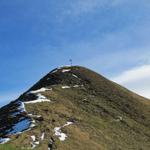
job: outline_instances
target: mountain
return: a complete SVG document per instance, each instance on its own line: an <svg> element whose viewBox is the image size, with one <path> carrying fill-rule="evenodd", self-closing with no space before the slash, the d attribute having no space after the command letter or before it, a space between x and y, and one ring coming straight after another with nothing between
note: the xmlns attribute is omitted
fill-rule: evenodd
<svg viewBox="0 0 150 150"><path fill-rule="evenodd" d="M53 70L44 77L32 87L20 96L17 100L13 101L0 109L0 150L12 150L10 149L18 150L22 149L27 150L27 149L44 150L77 150L75 149L82 150L150 150L150 102L149 100L138 95L94 72L86 68L78 66L64 66L66 67L57 68Z"/></svg>

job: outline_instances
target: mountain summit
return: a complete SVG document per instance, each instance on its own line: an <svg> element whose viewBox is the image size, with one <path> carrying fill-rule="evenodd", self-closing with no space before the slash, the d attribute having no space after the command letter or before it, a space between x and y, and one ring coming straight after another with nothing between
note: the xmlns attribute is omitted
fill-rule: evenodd
<svg viewBox="0 0 150 150"><path fill-rule="evenodd" d="M52 150L56 149L61 150L136 150L149 150L150 146L150 102L148 99L141 97L121 86L86 68L78 66L64 66L66 67L57 68L53 70L44 77L32 87L20 96L17 100L13 101L0 109L0 144L0 150L5 148L9 150L13 148L17 150L23 149L48 150Z"/></svg>

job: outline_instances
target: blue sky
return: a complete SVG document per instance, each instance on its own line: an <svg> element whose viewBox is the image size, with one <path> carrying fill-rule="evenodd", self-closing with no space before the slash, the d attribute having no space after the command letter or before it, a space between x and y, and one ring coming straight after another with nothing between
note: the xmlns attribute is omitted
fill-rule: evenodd
<svg viewBox="0 0 150 150"><path fill-rule="evenodd" d="M55 67L68 64L68 60L72 57L74 65L82 65L90 68L100 73L110 79L117 82L138 93L149 98L150 88L150 35L150 0L144 0L141 1L135 0L56 0L1 0L0 3L0 80L0 106L13 99L26 90L48 72Z"/></svg>

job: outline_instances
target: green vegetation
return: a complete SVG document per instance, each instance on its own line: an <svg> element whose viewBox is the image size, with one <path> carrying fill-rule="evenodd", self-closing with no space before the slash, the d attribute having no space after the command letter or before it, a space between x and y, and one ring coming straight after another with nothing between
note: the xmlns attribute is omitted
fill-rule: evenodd
<svg viewBox="0 0 150 150"><path fill-rule="evenodd" d="M45 138L35 150L47 150L49 139L53 138L57 147L57 150L128 150L149 150L150 144L150 102L144 98L139 96L116 84L93 72L83 67L72 67L70 72L61 73L61 69L53 74L49 74L32 87L30 90L41 89L39 88L45 87L52 88L52 91L46 91L41 93L52 101L33 104L25 104L27 112L36 115L41 115L41 118L32 118L36 120L36 125L33 129L22 134L13 136L10 145L2 145L2 150L16 150L8 146L12 145L14 148L22 149L31 148L30 144L31 140L31 135L35 135L39 139L42 133L45 132ZM54 135L54 128L62 126L68 121L73 121L72 125L63 128L61 131L67 135L66 141L60 141L57 136ZM61 88L65 85L69 85L71 87L65 90ZM19 98L26 99L26 93ZM78 78L73 77L72 74L75 74ZM47 81L48 76L52 80ZM79 85L79 87L72 87L75 85Z"/></svg>
<svg viewBox="0 0 150 150"><path fill-rule="evenodd" d="M0 145L0 150L20 150L18 149L17 149L11 145L5 144L4 145Z"/></svg>

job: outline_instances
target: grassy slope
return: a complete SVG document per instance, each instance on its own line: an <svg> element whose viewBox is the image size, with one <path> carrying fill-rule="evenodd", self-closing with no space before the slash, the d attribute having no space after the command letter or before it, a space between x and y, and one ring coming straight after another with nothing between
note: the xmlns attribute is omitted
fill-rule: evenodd
<svg viewBox="0 0 150 150"><path fill-rule="evenodd" d="M28 147L30 144L30 136L35 135L40 136L42 132L46 132L46 138L40 146L36 150L47 150L47 144L50 137L53 137L58 150L76 150L74 149L83 150L126 150L130 149L135 150L148 150L150 146L150 111L149 113L150 103L143 98L136 95L118 85L111 82L102 77L97 74L90 71L86 69L82 68L75 67L71 71L82 79L81 83L83 83L85 87L66 89L62 89L60 84L72 84L69 78L64 78L64 80L56 86L54 86L52 91L43 93L46 96L53 101L51 103L45 102L44 103L30 104L26 105L27 111L34 114L42 115L44 121L37 121L37 127L30 131L24 133L18 136L14 136L10 144L19 149L21 147ZM64 125L68 120L74 120L75 124L65 127L62 131L68 135L68 136L65 142L60 142L57 137L54 136L54 132L53 130L55 127ZM119 120L120 116L124 119ZM7 149L11 150L10 148Z"/></svg>

